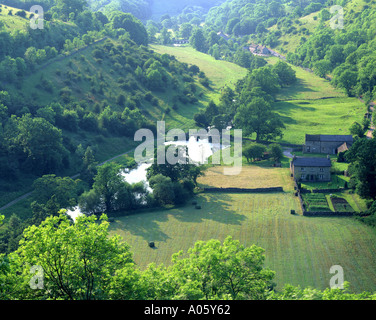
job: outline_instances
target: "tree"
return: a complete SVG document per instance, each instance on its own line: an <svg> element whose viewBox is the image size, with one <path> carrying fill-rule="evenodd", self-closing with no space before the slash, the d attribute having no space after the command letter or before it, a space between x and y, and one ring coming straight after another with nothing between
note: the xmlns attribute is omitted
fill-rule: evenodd
<svg viewBox="0 0 376 320"><path fill-rule="evenodd" d="M103 215L98 224L95 216L88 217L84 216L78 217L75 223L71 224L67 216L62 212L59 216L49 217L38 226L28 227L24 232L24 237L20 242L18 250L10 255L10 268L8 276L8 282L12 282L14 286L12 292L9 293L10 298L21 299L49 299L78 300L111 299L112 283L119 281L118 277L123 274L128 274L127 281L131 288L138 290L134 286L137 281L137 272L128 245L122 242L118 236L109 237L107 217ZM31 290L29 283L31 266L40 266L43 271L43 277L42 290ZM135 297L135 290L121 293L130 299Z"/></svg>
<svg viewBox="0 0 376 320"><path fill-rule="evenodd" d="M277 75L270 66L266 66L253 70L247 77L243 91L244 90L250 90L254 87L260 87L262 90L271 95L275 95L280 89L279 79Z"/></svg>
<svg viewBox="0 0 376 320"><path fill-rule="evenodd" d="M283 152L282 147L278 144L274 143L270 145L269 145L268 149L270 153L270 155L275 162L279 162L283 157Z"/></svg>
<svg viewBox="0 0 376 320"><path fill-rule="evenodd" d="M355 181L356 189L357 193L362 197L368 199L376 199L376 156L375 158L376 150L376 139L357 139L352 146L346 153L345 156L346 160L350 162L351 171L353 172L352 177Z"/></svg>
<svg viewBox="0 0 376 320"><path fill-rule="evenodd" d="M63 145L62 136L62 132L46 120L42 118L32 118L30 114L26 114L20 118L13 116L7 123L5 130L5 142L10 153L16 154L20 156L19 161L27 168L33 169L45 174L50 173L58 169L63 167L63 159L67 156L67 151Z"/></svg>
<svg viewBox="0 0 376 320"><path fill-rule="evenodd" d="M154 197L159 204L162 205L170 204L174 204L175 197L173 181L172 183L171 178L164 176L160 174L158 174L153 176L149 179L149 184L152 189L153 189L153 193Z"/></svg>
<svg viewBox="0 0 376 320"><path fill-rule="evenodd" d="M185 255L183 251L173 255L172 260L173 264L169 269L173 281L177 286L175 297L181 299L225 299L229 298L234 299L265 299L268 294L268 291L273 285L274 272L263 267L265 258L263 249L254 245L245 248L240 242L227 236L222 245L219 240L197 241L192 249L191 247ZM191 280L186 281L187 278Z"/></svg>
<svg viewBox="0 0 376 320"><path fill-rule="evenodd" d="M191 35L192 30L193 28L191 24L189 23L182 23L180 27L180 34L183 39L188 39Z"/></svg>
<svg viewBox="0 0 376 320"><path fill-rule="evenodd" d="M297 80L296 73L294 69L285 62L282 61L278 61L273 67L273 71L277 74L280 80L280 85L283 86L287 86L292 84L296 82Z"/></svg>
<svg viewBox="0 0 376 320"><path fill-rule="evenodd" d="M346 70L336 79L339 87L341 87L345 89L348 96L352 96L353 94L352 90L355 86L357 83L357 78L358 76L356 72L354 71Z"/></svg>
<svg viewBox="0 0 376 320"><path fill-rule="evenodd" d="M56 3L56 9L66 18L64 19L68 19L70 13L77 13L82 12L87 4L88 3L84 0L57 0Z"/></svg>
<svg viewBox="0 0 376 320"><path fill-rule="evenodd" d="M225 31L228 34L232 34L233 32L233 30L235 26L236 25L240 22L239 18L233 18L229 20L226 26Z"/></svg>
<svg viewBox="0 0 376 320"><path fill-rule="evenodd" d="M155 69L148 69L146 76L146 79L148 86L151 90L159 90L163 89L165 84L164 83L162 80L162 75L160 71Z"/></svg>
<svg viewBox="0 0 376 320"><path fill-rule="evenodd" d="M88 146L82 158L82 166L80 174L81 179L82 179L87 182L88 182L90 186L93 182L94 177L97 172L97 168L96 167L97 165L92 148Z"/></svg>
<svg viewBox="0 0 376 320"><path fill-rule="evenodd" d="M126 183L120 173L121 167L120 165L112 163L106 163L99 167L97 174L94 178L93 188L96 193L101 201L104 212L113 212L118 209L116 203L117 197L117 193L123 188Z"/></svg>
<svg viewBox="0 0 376 320"><path fill-rule="evenodd" d="M171 43L171 34L168 30L167 28L163 28L161 32L161 41L163 45L166 45Z"/></svg>
<svg viewBox="0 0 376 320"><path fill-rule="evenodd" d="M282 136L282 129L285 127L280 118L279 115L275 114L271 109L271 105L266 101L263 98L255 97L248 104L244 104L240 105L236 113L235 118L235 126L238 128L243 130L245 135L250 135L254 133L256 134L256 141L259 141L261 139L270 139L274 138L278 136Z"/></svg>
<svg viewBox="0 0 376 320"><path fill-rule="evenodd" d="M69 177L58 177L53 174L49 174L37 179L33 184L33 194L34 198L37 202L41 204L46 204L53 196L61 208L67 208L74 205L76 201L78 194L78 186L81 180L74 180Z"/></svg>
<svg viewBox="0 0 376 320"><path fill-rule="evenodd" d="M264 145L256 143L251 143L243 148L243 156L245 156L249 164L250 160L254 161L256 159L260 159L263 157L265 150L266 152L266 148Z"/></svg>
<svg viewBox="0 0 376 320"><path fill-rule="evenodd" d="M148 45L148 34L144 26L141 21L137 19L132 15L128 13L124 13L119 11L115 11L117 12L112 13L111 19L111 25L113 29L117 30L121 30L129 33L130 38L139 45Z"/></svg>
<svg viewBox="0 0 376 320"><path fill-rule="evenodd" d="M190 38L189 41L192 47L198 51L206 53L208 49L206 43L206 39L203 32L201 28L198 28L194 29Z"/></svg>
<svg viewBox="0 0 376 320"><path fill-rule="evenodd" d="M349 129L351 134L360 138L364 137L365 131L361 124L357 123L359 122L354 122Z"/></svg>
<svg viewBox="0 0 376 320"><path fill-rule="evenodd" d="M327 60L323 59L325 60L320 60L314 63L314 71L318 76L323 78L326 77L327 74L329 74L332 68L331 62Z"/></svg>

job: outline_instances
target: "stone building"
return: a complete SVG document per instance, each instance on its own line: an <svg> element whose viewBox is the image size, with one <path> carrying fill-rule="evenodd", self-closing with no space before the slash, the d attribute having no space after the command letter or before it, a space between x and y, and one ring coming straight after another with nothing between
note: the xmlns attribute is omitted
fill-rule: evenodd
<svg viewBox="0 0 376 320"><path fill-rule="evenodd" d="M331 181L331 161L329 157L325 158L315 157L297 157L295 155L290 163L290 169L293 176L296 181L308 181L313 182L317 181L326 182Z"/></svg>
<svg viewBox="0 0 376 320"><path fill-rule="evenodd" d="M308 153L337 154L339 149L342 150L347 149L352 146L353 141L353 137L350 135L310 135L306 134L305 141L303 148L303 152Z"/></svg>

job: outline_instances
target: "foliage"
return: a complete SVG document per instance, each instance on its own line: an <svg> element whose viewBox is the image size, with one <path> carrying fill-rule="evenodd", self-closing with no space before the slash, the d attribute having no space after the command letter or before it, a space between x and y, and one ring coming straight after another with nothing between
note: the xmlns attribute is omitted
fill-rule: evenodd
<svg viewBox="0 0 376 320"><path fill-rule="evenodd" d="M63 208L68 208L74 205L78 196L79 180L74 180L68 177L57 177L53 174L45 175L37 179L33 184L34 194L34 198L37 202L41 204L45 204L54 197L56 202Z"/></svg>
<svg viewBox="0 0 376 320"><path fill-rule="evenodd" d="M352 174L352 178L354 179L356 187L356 191L361 197L374 200L376 197L376 181L375 176L376 160L375 156L376 148L376 140L363 138L364 139L357 139L352 146L346 153L345 157L351 164L350 166Z"/></svg>
<svg viewBox="0 0 376 320"><path fill-rule="evenodd" d="M254 161L257 159L262 159L267 149L264 145L256 143L250 143L243 148L243 156L245 156L247 160L247 162L250 162L250 160Z"/></svg>
<svg viewBox="0 0 376 320"><path fill-rule="evenodd" d="M283 157L283 152L282 148L279 144L273 143L268 146L268 152L269 152L271 157L275 162L279 162Z"/></svg>
<svg viewBox="0 0 376 320"><path fill-rule="evenodd" d="M182 251L174 255L172 259L173 264L169 269L172 274L177 280L179 288L176 294L179 299L248 299L260 300L265 299L268 290L272 288L272 281L274 276L274 272L263 267L264 262L263 249L257 246L245 247L238 241L227 236L222 245L219 240L200 241L196 242L193 248L189 249L186 257ZM190 282L185 282L183 278L189 278Z"/></svg>
<svg viewBox="0 0 376 320"><path fill-rule="evenodd" d="M47 218L39 227L32 226L26 229L18 250L10 255L11 263L8 281L12 282L14 286L12 290L8 292L7 298L30 299L56 299L79 300L105 299L112 295L108 287L122 272L132 272L134 266L129 248L126 244L122 243L118 237L108 237L108 224L103 216L101 223L96 223L96 217L79 217L75 223L71 224L68 218L63 213L59 216ZM32 290L29 285L30 271L31 266L39 266L43 268L43 290Z"/></svg>
<svg viewBox="0 0 376 320"><path fill-rule="evenodd" d="M243 129L245 135L250 135L254 133L256 134L256 141L259 141L261 139L270 139L274 138L278 136L282 136L282 130L284 126L278 115L273 112L269 103L262 98L255 97L248 104L240 105L235 116L235 124L237 128Z"/></svg>

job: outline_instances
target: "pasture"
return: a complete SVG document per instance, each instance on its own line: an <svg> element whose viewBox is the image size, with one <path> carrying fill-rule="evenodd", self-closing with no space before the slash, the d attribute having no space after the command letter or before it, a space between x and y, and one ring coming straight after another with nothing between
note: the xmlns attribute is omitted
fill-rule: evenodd
<svg viewBox="0 0 376 320"><path fill-rule="evenodd" d="M332 86L329 81L318 76L311 71L306 69L289 64L292 69L296 72L297 82L287 87L282 87L279 93L277 94L276 99L284 101L287 100L312 100L334 98L347 97L343 90L338 89ZM269 64L273 65L281 59L272 56L266 58Z"/></svg>
<svg viewBox="0 0 376 320"><path fill-rule="evenodd" d="M214 94L218 94L220 89L226 86L234 88L237 81L243 78L247 75L247 69L241 67L233 63L227 62L228 61L217 60L211 56L197 51L191 47L187 46L178 47L157 45L149 45L156 52L162 54L167 54L175 56L179 61L193 65L197 65L206 75L210 79L212 88L215 90Z"/></svg>
<svg viewBox="0 0 376 320"><path fill-rule="evenodd" d="M222 241L229 235L248 246L254 244L265 248L266 261L265 265L276 272L277 289L288 283L305 287L310 286L323 289L328 287L331 276L329 272L331 266L340 264L343 268L345 280L350 282L352 290L356 292L367 290L374 290L376 283L376 271L373 267L376 261L376 234L374 229L359 222L352 218L316 218L304 217L300 214L290 215L290 209L300 212L297 198L291 193L250 194L216 194L204 193L195 197L203 209L197 210L191 203L183 207L127 216L119 218L110 226L110 232L121 236L131 247L136 263L143 269L150 263L169 265L172 254L181 250L185 251L199 240L218 239ZM156 249L148 248L148 241L155 241Z"/></svg>
<svg viewBox="0 0 376 320"><path fill-rule="evenodd" d="M211 167L205 172L205 176L198 178L199 187L245 188L255 189L260 188L283 187L284 191L287 192L292 191L294 188L293 180L291 178L289 169L285 168L259 167L256 162L254 165L246 165L242 167L241 173L233 177L224 175L224 167Z"/></svg>
<svg viewBox="0 0 376 320"><path fill-rule="evenodd" d="M277 102L273 104L273 108L282 118L282 120L286 127L283 138L276 142L286 142L296 144L304 144L305 134L336 134L341 135L350 134L349 129L352 124L356 121L361 122L366 112L366 106L355 98L340 98L313 100L305 100L283 101Z"/></svg>

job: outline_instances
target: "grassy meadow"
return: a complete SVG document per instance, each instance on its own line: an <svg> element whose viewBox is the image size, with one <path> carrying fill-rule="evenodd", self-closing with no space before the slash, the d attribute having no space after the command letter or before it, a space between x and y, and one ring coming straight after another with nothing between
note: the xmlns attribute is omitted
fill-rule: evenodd
<svg viewBox="0 0 376 320"><path fill-rule="evenodd" d="M260 188L283 187L285 192L289 192L294 189L294 185L290 175L289 169L285 168L280 168L264 167L258 166L256 162L254 165L247 165L243 166L240 174L232 178L224 175L224 167L215 166L215 167L208 168L203 177L199 177L197 181L201 187L205 187L240 188L253 188L251 189Z"/></svg>
<svg viewBox="0 0 376 320"><path fill-rule="evenodd" d="M292 69L296 72L297 82L293 85L286 87L281 88L280 92L277 94L276 99L284 101L289 100L312 100L344 97L347 97L343 90L338 89L333 87L328 80L322 78L318 76L312 72L308 70L289 64ZM273 65L279 61L279 58L271 56L272 57L266 57L267 62L272 65Z"/></svg>
<svg viewBox="0 0 376 320"><path fill-rule="evenodd" d="M187 63L191 65L197 65L206 75L210 79L212 88L214 89L212 93L214 101L220 90L220 89L227 85L228 86L234 88L237 81L243 78L247 75L247 69L241 67L235 64L226 61L218 60L209 55L197 51L191 47L185 46L178 47L157 45L151 45L150 47L156 52L163 54L167 54L175 56L179 61Z"/></svg>
<svg viewBox="0 0 376 320"><path fill-rule="evenodd" d="M136 263L143 269L150 263L170 264L172 254L181 250L187 251L198 240L218 239L222 241L229 235L248 246L254 244L265 248L266 261L265 265L276 272L277 289L288 283L305 287L310 286L323 289L328 287L330 278L329 270L332 265L342 265L345 275L345 280L350 282L353 291L374 290L376 283L376 271L374 267L376 260L376 235L375 230L351 218L314 218L304 217L300 214L290 215L290 209L300 212L297 198L290 193L253 194L215 194L205 193L197 196L197 202L203 206L199 211L192 204L184 207L122 217L111 223L110 232L121 236L131 247ZM155 249L149 248L147 243L152 240L157 244Z"/></svg>
<svg viewBox="0 0 376 320"><path fill-rule="evenodd" d="M281 117L286 127L284 131L284 135L280 142L285 142L297 144L304 144L305 134L349 134L349 129L353 122L357 121L361 123L367 108L357 98L344 98L340 98L313 100L305 100L283 101L274 103L273 108Z"/></svg>

